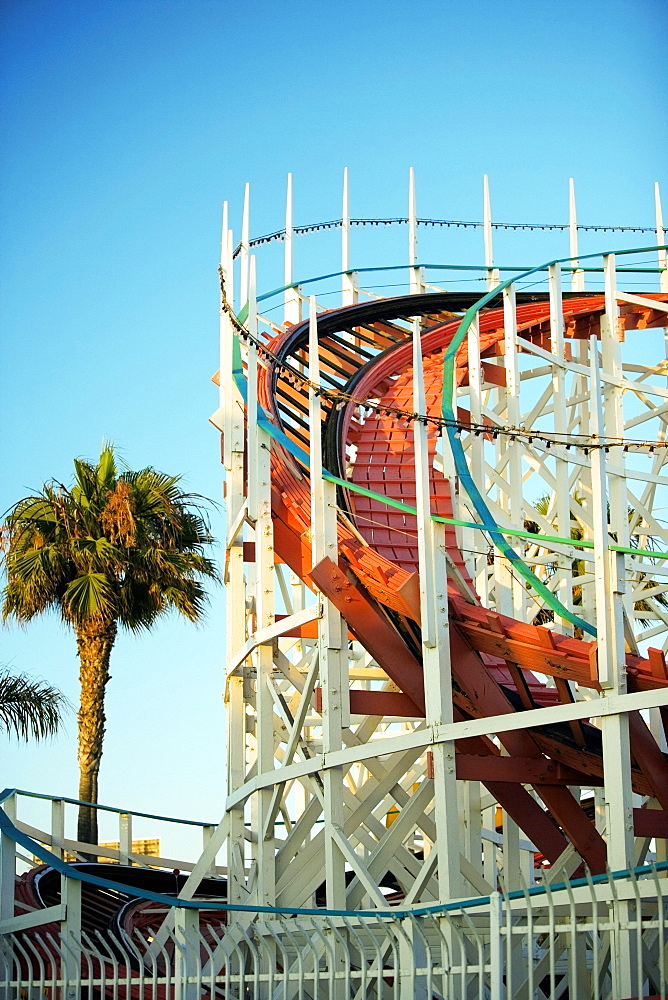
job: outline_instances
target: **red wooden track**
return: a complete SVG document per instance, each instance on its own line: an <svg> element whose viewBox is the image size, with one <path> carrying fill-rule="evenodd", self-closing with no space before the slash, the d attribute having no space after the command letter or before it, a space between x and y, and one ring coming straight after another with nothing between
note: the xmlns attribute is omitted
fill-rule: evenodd
<svg viewBox="0 0 668 1000"><path fill-rule="evenodd" d="M338 563L326 560L312 568L310 534L310 482L289 451L274 442L272 449L272 505L276 552L310 587L320 589L344 615L350 633L363 644L398 687L398 692L349 691L352 713L423 717L425 704L420 656L416 518L372 498L339 488ZM461 321L449 309L459 309L452 296L436 294L384 300L319 314L318 323L320 363L324 387L351 397L344 405L323 394L324 465L329 471L376 493L414 505L416 493L412 425L395 411L412 411L412 377L409 317L421 315L427 413L440 415L443 355ZM479 605L452 527L446 533L450 564L449 590L455 719L470 719L542 707L572 700L571 682L598 691L594 643L564 636L546 627L507 618ZM479 779L551 863L571 842L593 873L605 870L606 846L587 811L567 786L602 784L604 767L600 730L584 721L499 734L507 756L486 736L456 742L458 778ZM266 365L260 368L259 401L272 420L298 447L308 450L308 388L300 374L308 360L308 322L291 327L267 343ZM668 762L639 713L630 718L633 791L659 800L661 810L634 810L637 835L668 837ZM603 296L565 297L566 336L579 339L599 333ZM518 296L518 334L550 350L549 302ZM658 650L646 658L627 655L628 691L668 687L665 658ZM503 350L503 309L490 309L480 315L481 357L494 360ZM624 305L621 319L627 329L665 325L665 313ZM432 514L453 517L448 481L431 467ZM457 355L457 384L467 384L466 344ZM503 367L483 362L486 380L503 381ZM429 449L433 458L437 429L430 424ZM555 678L548 688L538 674ZM369 403L361 420L359 400ZM540 802L523 786L531 784Z"/></svg>

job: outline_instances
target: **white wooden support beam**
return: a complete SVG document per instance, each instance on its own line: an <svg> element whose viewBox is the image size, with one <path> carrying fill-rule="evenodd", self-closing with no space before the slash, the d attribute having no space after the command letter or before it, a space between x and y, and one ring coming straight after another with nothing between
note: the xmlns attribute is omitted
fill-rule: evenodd
<svg viewBox="0 0 668 1000"><path fill-rule="evenodd" d="M569 252L572 259L570 263L573 267L578 268L578 235L575 191L574 178L569 178L569 241L570 247ZM571 290L577 292L584 291L584 272L579 269L572 272L571 281Z"/></svg>
<svg viewBox="0 0 668 1000"><path fill-rule="evenodd" d="M408 260L410 268L410 294L420 294L424 292L424 280L422 269L418 267L418 235L417 230L418 226L417 218L415 177L414 167L409 169L409 197L408 226L409 230L408 239Z"/></svg>
<svg viewBox="0 0 668 1000"><path fill-rule="evenodd" d="M49 923L63 921L66 916L66 907L64 903L60 903L41 910L35 910L0 921L0 935L22 932L29 929L37 928ZM13 903L13 897L9 900Z"/></svg>
<svg viewBox="0 0 668 1000"><path fill-rule="evenodd" d="M605 449L594 448L591 453L592 495L596 610L598 679L604 694L619 695L627 691L623 614L623 556L609 551L608 500ZM603 718L601 724L603 743L604 775L604 796L608 866L614 871L634 865L633 800L631 781L628 716L620 714ZM593 335L590 340L591 362L591 414L593 435L600 439L604 430L604 406L597 341Z"/></svg>
<svg viewBox="0 0 668 1000"><path fill-rule="evenodd" d="M621 345L623 334L620 328L620 312L617 298L615 256L611 254L604 256L605 313L601 321L601 354L603 371L607 377L603 385L605 435L615 438L623 438L625 434L623 391L621 385L623 375ZM614 534L620 546L630 547L627 480L625 474L616 474L610 467L608 471L609 485L610 529ZM629 622L634 622L634 605L631 593L624 588L623 607ZM631 575L631 557L622 557L622 563L626 571L623 576ZM624 465L622 461L614 464Z"/></svg>
<svg viewBox="0 0 668 1000"><path fill-rule="evenodd" d="M245 498L241 498L243 501L233 517L228 519L228 527L226 545L229 550L237 541L244 525L248 518L248 506Z"/></svg>
<svg viewBox="0 0 668 1000"><path fill-rule="evenodd" d="M199 931L199 913L196 909L186 908L176 908L174 912L174 1000L197 1000L201 995L201 991L197 981L197 975L201 968L200 964Z"/></svg>
<svg viewBox="0 0 668 1000"><path fill-rule="evenodd" d="M511 427L518 427L520 423L520 378L518 358L516 300L515 283L503 290L504 330L504 366L506 383L505 390L499 390L504 396L506 423ZM505 505L512 526L521 529L524 525L521 446L508 436L500 435L497 443L498 453L505 463L505 478L507 482ZM510 612L513 617L523 621L527 618L526 601L526 590L519 579L515 579L507 562L497 557L494 563L506 573L510 598Z"/></svg>
<svg viewBox="0 0 668 1000"><path fill-rule="evenodd" d="M444 525L435 523L431 518L429 457L426 424L418 419L413 423L416 476L416 496L422 649L427 726L445 725L452 721L452 689ZM438 883L441 902L462 895L462 882L459 864L459 825L454 742L442 742L433 748L434 816L437 831L435 849L438 853ZM419 414L426 413L420 320L416 317L413 321L413 410Z"/></svg>
<svg viewBox="0 0 668 1000"><path fill-rule="evenodd" d="M260 646L264 644L272 645L275 639L296 628L322 617L323 612L321 604L311 606L277 621L262 629L257 629L246 641L239 651L238 649L228 662L227 679L233 677L253 652Z"/></svg>
<svg viewBox="0 0 668 1000"><path fill-rule="evenodd" d="M247 416L246 444L248 468L247 510L250 523L256 525L259 505L258 486L260 475L257 462L260 431L258 417L259 408L258 397L258 352L257 348L258 324L256 294L255 255L250 258L250 277L247 320L246 325L249 335L247 349L247 400L246 404ZM256 561L260 557L256 551Z"/></svg>
<svg viewBox="0 0 668 1000"><path fill-rule="evenodd" d="M555 433L559 436L568 434L567 385L564 349L564 323L561 272L561 264L551 264L548 274L550 305L551 350L556 362L552 370L552 385ZM555 477L555 493L556 532L563 537L570 537L571 524L569 464L564 454L556 458ZM556 591L562 604L570 611L573 607L573 596L571 583L572 571L572 558L561 552L557 557L557 578ZM567 634L572 634L573 626L555 616L554 627Z"/></svg>
<svg viewBox="0 0 668 1000"><path fill-rule="evenodd" d="M233 355L235 331L230 317L223 305L221 292L219 354L219 405L223 412L223 463L225 468L229 470L232 463L231 452L235 450L243 450L243 437L239 441L238 422L238 412L242 402L233 377ZM229 307L233 308L234 296L233 233L227 226L227 203L225 203L223 229L221 244L221 269L224 294Z"/></svg>
<svg viewBox="0 0 668 1000"><path fill-rule="evenodd" d="M290 172L287 179L286 212L284 247L284 285L291 286L293 281L293 244L294 240L293 221L293 191L292 176ZM300 300L298 292L294 287L287 287L284 292L284 321L288 326L299 322L301 310Z"/></svg>
<svg viewBox="0 0 668 1000"><path fill-rule="evenodd" d="M358 301L357 273L350 271L351 264L350 245L350 234L349 185L349 170L345 166L343 177L342 212L342 234L341 255L342 285L342 306L351 305Z"/></svg>
<svg viewBox="0 0 668 1000"><path fill-rule="evenodd" d="M226 509L228 526L239 525L239 532L234 533L233 544L228 544L226 555L227 610L226 631L226 658L227 664L246 638L246 584L244 574L242 526L247 513L245 490L244 427L245 419L243 401L234 380L232 371L235 334L230 318L224 314L221 337L225 361L221 368L221 386L224 390L226 424L224 458L226 470ZM225 688L227 760L227 792L238 789L244 782L246 767L246 752L245 709L243 691L243 676L229 678ZM227 855L228 873L228 900L239 904L246 895L244 863L245 841L244 806L230 811L229 838ZM230 263L228 273L231 282L234 273ZM230 237L228 259L231 263L231 242ZM228 286L228 296L233 294L233 288Z"/></svg>
<svg viewBox="0 0 668 1000"><path fill-rule="evenodd" d="M215 858L230 833L231 823L233 816L232 811L227 811L216 828L208 826L204 828L204 843L202 853L178 894L180 899L192 899L196 892L202 879L215 870ZM231 859L228 852L228 874L230 869ZM228 902L229 898L229 875L228 877Z"/></svg>
<svg viewBox="0 0 668 1000"><path fill-rule="evenodd" d="M640 306L644 308L651 309L660 312L664 312L668 313L668 303L645 297L622 292L617 288L615 295L616 300Z"/></svg>
<svg viewBox="0 0 668 1000"><path fill-rule="evenodd" d="M469 383L469 405L472 422L480 426L483 421L483 375L480 351L479 319L477 315L469 326L467 337ZM468 557L471 575L475 582L477 592L483 605L487 605L489 598L489 575L486 555L481 557L474 554L480 549L480 533L474 529L463 529L464 548L473 553ZM482 435L472 434L470 442L470 463L471 475L476 483L485 483L485 442ZM470 520L470 512L463 502L467 495L458 490L452 494L459 498L459 519L466 521ZM449 449L449 442L446 435L443 435L443 449ZM455 487L456 482L454 474L450 486Z"/></svg>
<svg viewBox="0 0 668 1000"><path fill-rule="evenodd" d="M119 864L129 864L130 856L132 853L132 815L129 813L119 813Z"/></svg>
<svg viewBox="0 0 668 1000"><path fill-rule="evenodd" d="M660 187L657 181L654 186L655 194L656 232L658 246L665 245L666 237L663 220ZM660 278L660 291L668 292L668 252L664 249L657 250L658 258L658 264L661 269ZM668 338L668 329L665 334Z"/></svg>
<svg viewBox="0 0 668 1000"><path fill-rule="evenodd" d="M62 799L53 799L51 806L51 850L61 861L64 857L64 851L63 847L65 834L64 825L64 803Z"/></svg>
<svg viewBox="0 0 668 1000"><path fill-rule="evenodd" d="M487 289L489 290L495 287L499 282L499 271L493 267L493 253L492 220L491 203L488 174L483 175L483 221L484 251L485 265L487 269Z"/></svg>
<svg viewBox="0 0 668 1000"><path fill-rule="evenodd" d="M664 688L621 695L611 694L601 698L526 711L463 721L430 728L422 728L384 738L380 747L377 740L364 743L352 740L349 746L335 753L319 753L307 761L287 767L280 780L290 780L323 770L328 767L350 767L359 762L371 764L382 749L382 756L406 751L418 746L427 748L438 742L515 731L548 724L567 723L576 720L604 719L611 715L668 706L668 694ZM275 781L274 775L261 778L252 777L238 790L226 799L226 809L234 807L254 793L258 788Z"/></svg>
<svg viewBox="0 0 668 1000"><path fill-rule="evenodd" d="M293 763L295 752L298 747L303 744L304 728L307 715L311 707L311 701L318 674L318 654L317 649L312 659L302 688L300 701L287 735L283 766ZM284 788L284 784L278 783L274 786L271 810L266 821L273 823L279 811ZM262 836L266 836L268 829L262 830ZM305 809L305 803L301 804Z"/></svg>
<svg viewBox="0 0 668 1000"><path fill-rule="evenodd" d="M248 362L247 446L248 454L248 514L255 527L255 562L251 564L254 588L256 630L268 629L275 624L273 526L271 510L271 438L258 422L258 352L254 342L258 337L255 258L253 254L250 269L248 328L249 333ZM255 671L255 720L256 762L258 774L272 774L274 770L274 749L273 704L270 689L273 671L273 650L270 645L260 644L251 655ZM275 898L275 845L273 831L264 838L258 838L254 843L257 877L255 897L262 905L272 905ZM265 829L267 815L271 807L271 788L261 788L252 804L255 810L254 829Z"/></svg>
<svg viewBox="0 0 668 1000"><path fill-rule="evenodd" d="M314 565L327 557L337 562L338 552L335 485L323 479L321 426L320 371L316 300L311 296L309 306L309 397L312 557ZM349 702L347 668L347 656L344 650L344 627L341 616L332 603L325 598L318 633L319 666L323 703L323 748L325 752L338 752L343 746L342 727L349 725ZM343 772L339 767L327 768L322 776L324 788L324 811L325 867L327 903L330 908L346 908L345 857L337 833L344 825Z"/></svg>
<svg viewBox="0 0 668 1000"><path fill-rule="evenodd" d="M64 947L63 975L69 982L69 986L73 986L79 982L81 973L82 886L82 881L61 875L61 901L65 910L65 916L60 925L60 937ZM73 994L67 993L66 997L72 995L76 997L79 993L75 992Z"/></svg>
<svg viewBox="0 0 668 1000"><path fill-rule="evenodd" d="M520 404L519 397L520 383L518 361L516 301L515 283L503 289L505 387L498 390L499 400L499 413L507 426L518 427L520 420ZM499 489L499 503L513 527L519 528L523 527L522 467L520 445L505 435L500 435L496 442L497 468L503 471L503 487ZM497 611L522 621L526 620L526 591L520 580L515 578L509 560L496 553L494 566L495 588L495 605ZM520 857L519 842L519 826L507 812L503 809L503 855L504 877L508 890L519 888Z"/></svg>
<svg viewBox="0 0 668 1000"><path fill-rule="evenodd" d="M16 845L13 839L3 831L0 835L0 921L11 920L14 916L14 908L16 873ZM2 807L12 824L16 822L16 796L14 795L4 801Z"/></svg>
<svg viewBox="0 0 668 1000"><path fill-rule="evenodd" d="M608 613L608 604L612 590L610 573L611 569L608 553L609 532L608 515L608 499L605 449L594 447L590 454L592 486L592 517L594 544L594 563L597 631L598 636L598 680L604 690L625 691L623 678L619 676L615 638L611 633L612 622ZM590 358L591 368L590 389L591 427L593 440L600 440L604 432L604 408L597 339L594 335L590 339Z"/></svg>
<svg viewBox="0 0 668 1000"><path fill-rule="evenodd" d="M226 423L225 438L226 494L227 523L232 528L238 524L240 532L234 532L233 544L228 544L226 555L227 611L226 631L227 635L226 660L228 664L246 639L246 586L243 557L243 537L240 533L248 511L245 486L245 418L243 401L233 377L233 364L236 333L229 317L225 313L223 317L224 375ZM247 743L243 676L228 678L225 687L227 762L227 784L228 794L242 786L245 780ZM227 855L228 873L228 900L239 904L246 896L244 803L230 811L229 836ZM228 272L230 282L234 274L231 264L231 241L229 241ZM228 298L234 289L228 288Z"/></svg>
<svg viewBox="0 0 668 1000"><path fill-rule="evenodd" d="M249 273L250 265L250 255L249 251L250 235L250 186L248 182L245 186L242 222L242 227L240 257L240 308L248 303L250 275Z"/></svg>

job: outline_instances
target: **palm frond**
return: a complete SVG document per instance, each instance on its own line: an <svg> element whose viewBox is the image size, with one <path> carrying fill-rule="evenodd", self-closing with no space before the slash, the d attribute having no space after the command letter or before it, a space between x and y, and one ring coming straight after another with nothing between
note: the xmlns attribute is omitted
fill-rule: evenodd
<svg viewBox="0 0 668 1000"><path fill-rule="evenodd" d="M21 739L35 738L39 739L54 735L62 719L62 713L68 702L59 690L41 681L33 680L24 674L14 675L5 669L0 672L0 729Z"/></svg>
<svg viewBox="0 0 668 1000"><path fill-rule="evenodd" d="M97 481L100 488L106 490L113 490L117 477L117 465L113 445L109 443L103 445L97 467Z"/></svg>
<svg viewBox="0 0 668 1000"><path fill-rule="evenodd" d="M70 622L79 622L88 618L108 620L115 618L116 604L114 597L114 589L107 576L102 573L92 573L81 574L69 583L63 596L63 608L65 616Z"/></svg>

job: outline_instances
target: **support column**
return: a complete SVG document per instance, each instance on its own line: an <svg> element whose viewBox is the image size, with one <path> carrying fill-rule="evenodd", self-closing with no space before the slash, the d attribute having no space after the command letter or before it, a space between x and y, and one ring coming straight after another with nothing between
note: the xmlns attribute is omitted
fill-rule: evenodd
<svg viewBox="0 0 668 1000"><path fill-rule="evenodd" d="M130 863L129 857L132 852L132 816L128 813L121 813L119 816L119 863L126 865Z"/></svg>
<svg viewBox="0 0 668 1000"><path fill-rule="evenodd" d="M408 215L409 237L409 249L408 256L410 269L410 294L420 294L424 292L424 277L421 268L417 266L418 262L418 246L416 196L414 167L409 169L409 210Z"/></svg>
<svg viewBox="0 0 668 1000"><path fill-rule="evenodd" d="M470 325L467 336L469 387L469 404L472 424L483 425L483 374L480 353L479 319L477 315ZM482 604L488 607L489 595L489 580L487 556L471 555L469 564L471 575ZM475 482L481 485L485 483L485 443L483 435L472 434L470 444L470 466L471 474ZM463 528L464 547L476 553L485 548L484 535L476 529ZM464 521L471 521L471 510L460 501L466 497L465 493L460 495L459 512L454 515ZM450 449L444 435L443 440L444 452ZM456 482L453 468L451 488ZM455 466L452 460L449 465Z"/></svg>
<svg viewBox="0 0 668 1000"><path fill-rule="evenodd" d="M574 178L569 178L569 237L571 264L576 270L572 271L571 282L571 290L577 292L584 291L585 287L584 282L584 272L578 269L578 236Z"/></svg>
<svg viewBox="0 0 668 1000"><path fill-rule="evenodd" d="M80 1000L81 994L81 951L82 883L78 880L61 875L61 901L66 905L65 917L60 926L60 936L63 953L63 977L67 983L65 996L67 1000Z"/></svg>
<svg viewBox="0 0 668 1000"><path fill-rule="evenodd" d="M492 223L491 204L488 175L483 175L483 223L485 264L487 271L487 289L489 290L495 287L499 284L499 271L493 267L493 254Z"/></svg>
<svg viewBox="0 0 668 1000"><path fill-rule="evenodd" d="M196 978L200 967L199 955L200 947L199 920L199 913L196 909L184 908L176 908L174 915L174 1000L197 1000L201 995Z"/></svg>
<svg viewBox="0 0 668 1000"><path fill-rule="evenodd" d="M432 521L430 505L430 475L426 423L419 420L414 421L414 437L416 480L416 495L422 648L427 726L435 727L453 722L452 690L445 548L445 527ZM460 846L454 740L435 743L433 748L434 814L438 860L439 901L444 902L463 895L459 858ZM413 410L419 414L426 414L420 322L416 317L413 322ZM448 440L444 438L444 447L449 447Z"/></svg>
<svg viewBox="0 0 668 1000"><path fill-rule="evenodd" d="M556 361L553 366L552 383L554 406L554 425L556 434L564 438L568 433L567 393L564 342L564 326L561 269L561 264L552 264L549 268L548 276L550 300L551 351ZM571 526L569 463L563 455L556 458L555 479L555 502L551 514L556 515L555 534L570 538ZM557 579L555 591L561 602L569 611L573 611L573 596L571 583L573 554L558 552L557 557ZM566 634L573 635L573 626L555 615L554 628Z"/></svg>
<svg viewBox="0 0 668 1000"><path fill-rule="evenodd" d="M243 211L242 220L242 229L240 255L240 306L242 307L248 303L250 258L249 255L250 231L250 186L247 182L245 186Z"/></svg>
<svg viewBox="0 0 668 1000"><path fill-rule="evenodd" d="M311 384L309 392L311 511L312 558L314 566L326 557L336 562L338 557L336 502L336 486L323 479L322 457L319 347L315 296L310 298L309 351L309 379ZM345 641L345 623L332 603L323 597L322 616L319 621L318 635L319 667L322 691L323 751L326 755L343 748L343 726L349 724L349 702L346 652L342 648ZM346 909L345 858L336 840L344 836L343 776L342 767L327 767L323 773L324 797L325 871L328 908Z"/></svg>
<svg viewBox="0 0 668 1000"><path fill-rule="evenodd" d="M287 179L286 214L284 248L284 285L288 286L292 285L293 279L293 207L292 176L290 172ZM287 287L284 292L284 322L288 325L296 324L300 319L300 300L297 290L292 287Z"/></svg>
<svg viewBox="0 0 668 1000"><path fill-rule="evenodd" d="M250 262L248 327L249 333L247 431L248 453L248 516L254 526L255 546L254 576L255 628L259 632L275 623L273 526L271 511L271 438L258 421L259 405L257 395L258 366L257 335L257 312L254 255ZM255 729L257 774L263 775L274 771L274 709L271 688L273 681L273 639L257 645L252 655L252 663L255 673ZM260 788L255 797L257 842L255 860L257 865L255 898L262 905L275 905L275 848L274 825L270 818L273 791L271 787Z"/></svg>
<svg viewBox="0 0 668 1000"><path fill-rule="evenodd" d="M14 905L16 870L16 845L13 839L3 831L0 835L0 922L14 917ZM16 820L16 797L12 796L5 801L3 808L7 816L13 824Z"/></svg>
<svg viewBox="0 0 668 1000"><path fill-rule="evenodd" d="M602 448L594 448L591 453L593 522L595 550L594 560L595 568L596 619L598 636L598 677L603 696L624 694L626 690L626 675L623 621L623 555L609 551L608 504L605 452ZM604 768L604 795L608 866L612 871L630 869L634 863L633 804L628 714L603 716L601 721ZM611 945L611 959L614 996L632 997L635 941L633 934L624 928L628 926L632 903L615 899L610 905L616 927ZM604 428L604 409L596 337L590 339L591 361L591 410L593 435L601 438Z"/></svg>
<svg viewBox="0 0 668 1000"><path fill-rule="evenodd" d="M241 363L240 345L231 318L225 309L221 307L220 354L220 404L223 411L223 461L225 469L225 498L228 536L226 542L224 582L227 590L226 659L228 663L234 662L246 639L246 585L244 576L243 547L244 512L246 503L244 477L244 403L234 377L235 359ZM231 794L244 783L246 768L246 739L243 668L226 680L224 697L226 708L227 779L227 795ZM227 846L228 900L232 903L240 903L246 900L244 804L229 810L230 830ZM221 261L223 288L229 307L234 307L233 235L227 228L227 205L225 205Z"/></svg>
<svg viewBox="0 0 668 1000"><path fill-rule="evenodd" d="M342 206L342 228L341 269L343 273L342 278L342 306L351 305L358 301L357 272L350 272L350 224L349 201L349 184L348 167L344 168Z"/></svg>
<svg viewBox="0 0 668 1000"><path fill-rule="evenodd" d="M51 850L61 861L64 857L64 803L62 799L53 799L51 807Z"/></svg>
<svg viewBox="0 0 668 1000"><path fill-rule="evenodd" d="M661 200L659 183L655 182L655 203L657 244L660 248L665 245L666 239L663 221ZM657 250L658 264L661 269L660 278L660 290L664 292L668 292L668 252L664 249ZM665 333L668 337L668 328ZM666 353L668 357L668 349Z"/></svg>

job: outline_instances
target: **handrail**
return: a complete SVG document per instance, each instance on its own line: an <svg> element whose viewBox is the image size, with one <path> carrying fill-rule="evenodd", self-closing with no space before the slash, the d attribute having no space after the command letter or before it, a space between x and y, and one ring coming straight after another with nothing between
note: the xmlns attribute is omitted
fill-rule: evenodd
<svg viewBox="0 0 668 1000"><path fill-rule="evenodd" d="M4 803L7 799L14 795L22 795L30 798L41 799L49 801L57 800L78 806L89 806L101 811L124 815L128 814L136 817L200 827L206 827L215 826L215 823L183 819L123 809L84 801L64 796L47 795L42 793L36 793L14 788L5 788L0 794L0 804Z"/></svg>
<svg viewBox="0 0 668 1000"><path fill-rule="evenodd" d="M391 907L386 910L356 910L313 908L275 907L229 903L221 903L210 900L185 899L138 888L89 874L62 860L18 829L0 806L0 831L17 844L30 851L65 877L78 881L121 892L128 895L157 902L169 907L202 910L337 917L361 917L397 919L448 912L482 906L490 903L491 896L477 897L465 900L403 910ZM574 880L568 883L571 888L652 874L668 870L668 862L659 862L650 865L616 871ZM563 882L547 886L535 886L522 890L516 890L504 895L509 900L527 896L546 895L567 887L567 883Z"/></svg>
<svg viewBox="0 0 668 1000"><path fill-rule="evenodd" d="M416 269L454 271L473 271L487 274L492 269L499 272L510 272L521 277L547 268L549 264L526 270L525 265L495 265L491 268L487 265L472 265L429 263L425 263L378 266L374 267L355 267L298 280L272 289L257 296L257 303L262 302L288 291L329 279L357 274L397 271L412 271ZM650 274L661 274L665 269L658 266L637 268L619 268L619 273ZM574 265L563 269L568 271L594 274L603 272L603 267L583 267ZM649 252L668 249L668 245L657 245L650 247L644 247L616 253L634 253ZM248 303L244 303L236 315L239 322L243 324L248 314ZM606 255L606 252L568 258L562 258L563 262L570 260L584 260Z"/></svg>

